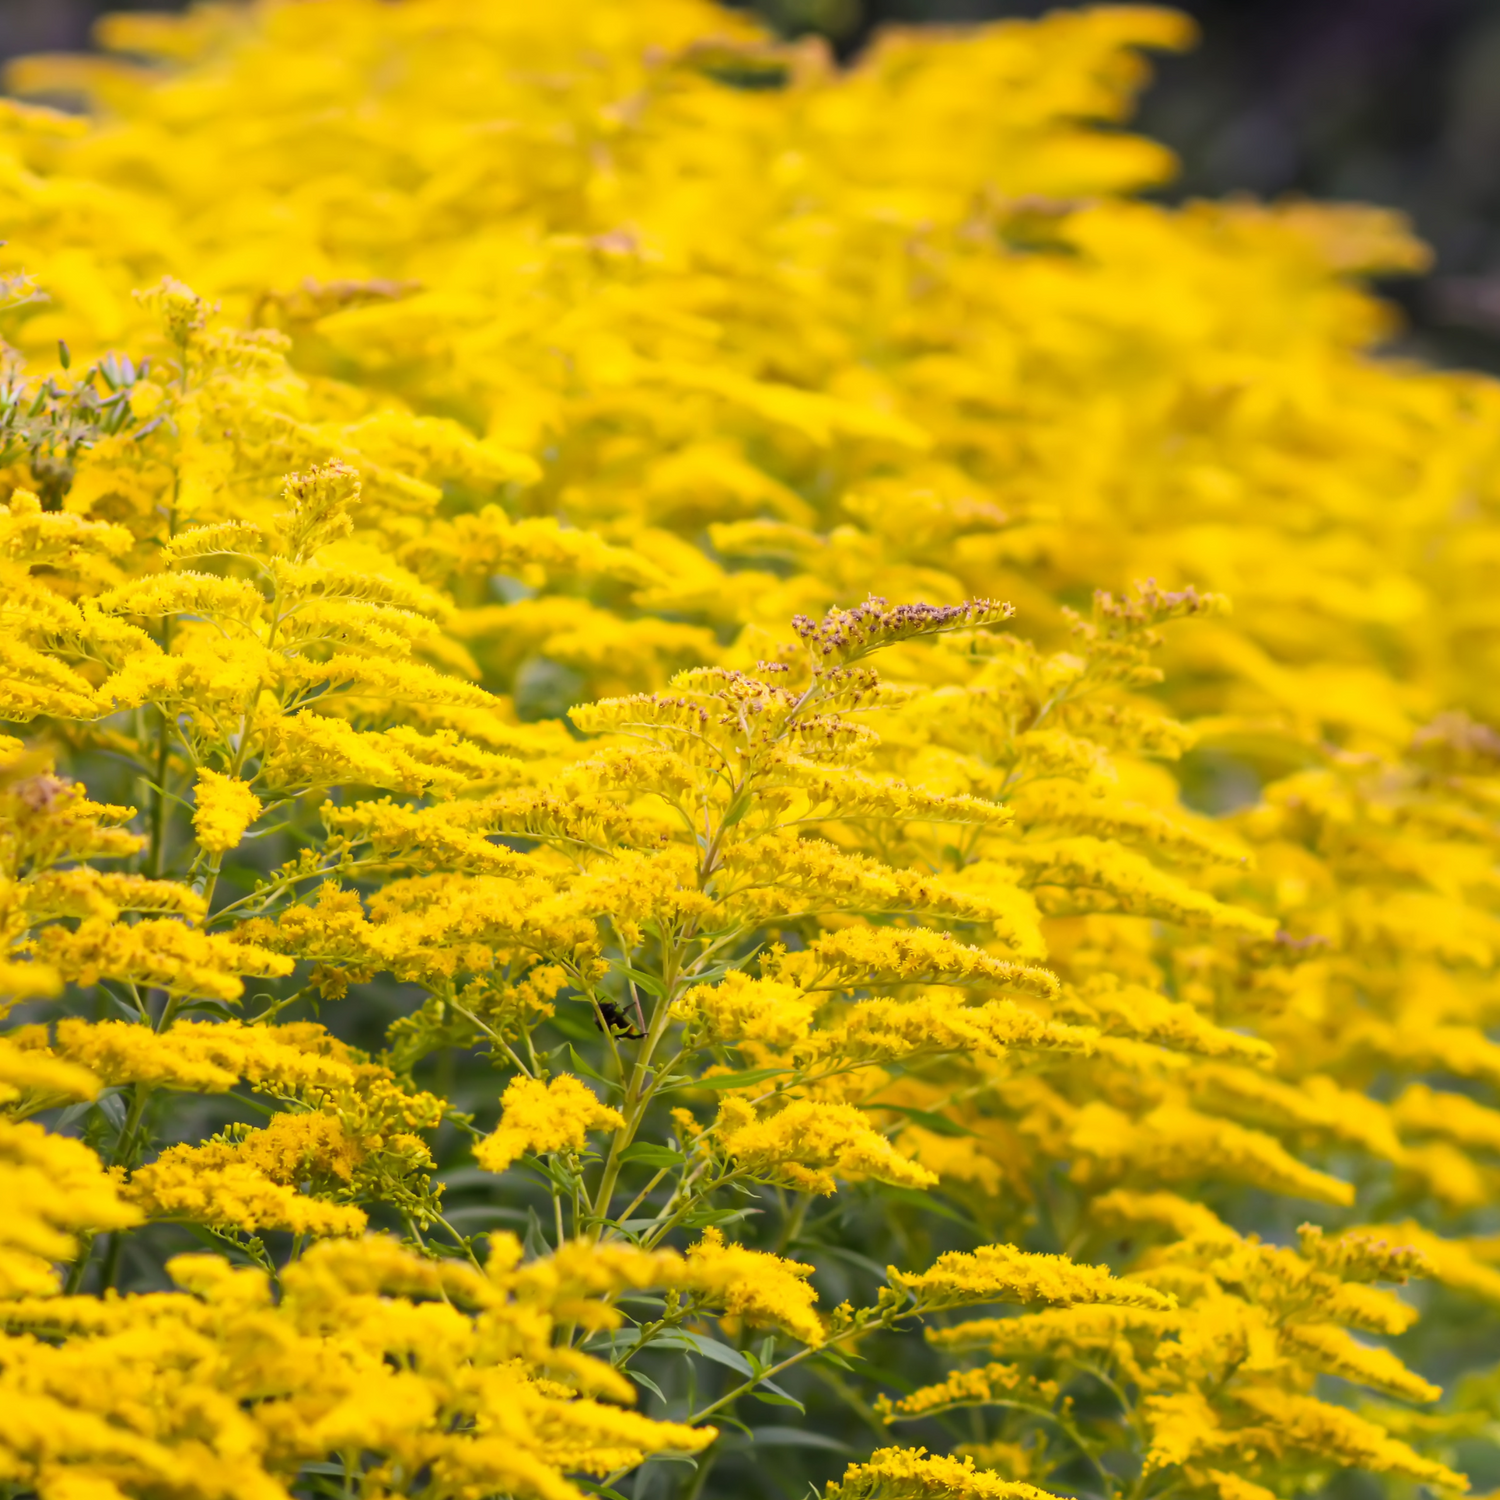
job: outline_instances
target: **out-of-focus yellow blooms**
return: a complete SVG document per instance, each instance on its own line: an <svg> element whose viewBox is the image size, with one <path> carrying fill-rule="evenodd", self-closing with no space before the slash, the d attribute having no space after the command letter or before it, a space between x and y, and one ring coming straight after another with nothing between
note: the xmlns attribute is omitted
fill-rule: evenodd
<svg viewBox="0 0 1500 1500"><path fill-rule="evenodd" d="M1440 1331L1500 1305L1500 988L1499 389L1380 356L1392 317L1359 278L1421 268L1426 254L1395 218L1368 208L1148 203L1170 157L1120 130L1152 49L1185 45L1189 23L1154 7L1093 8L962 32L888 32L848 67L698 0L477 5L468 0L260 0L103 23L104 56L21 59L0 123L0 713L19 737L0 739L0 1402L0 1481L51 1500L277 1500L289 1493L556 1500L716 1442L708 1420L809 1362L870 1426L967 1412L952 1455L881 1447L829 1488L833 1500L1037 1500L1043 1485L1100 1499L1291 1500L1343 1468L1453 1490L1457 1451L1500 1411L1500 1382L1470 1373L1436 1411L1414 1305L1379 1283L1431 1278ZM114 1291L161 1237L184 1232L224 1251L168 1261L152 1292ZM527 1238L469 1233L451 1197L524 1218ZM854 1225L867 1201L902 1262L883 1277Z"/></svg>

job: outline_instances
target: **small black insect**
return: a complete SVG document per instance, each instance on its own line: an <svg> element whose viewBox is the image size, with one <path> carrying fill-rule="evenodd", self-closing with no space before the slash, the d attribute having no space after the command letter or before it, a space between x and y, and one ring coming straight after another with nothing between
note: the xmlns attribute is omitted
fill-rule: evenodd
<svg viewBox="0 0 1500 1500"><path fill-rule="evenodd" d="M643 1039L646 1033L636 1029L632 1021L615 1002L601 999L596 1002L598 1008L594 1023L601 1031L607 1029L614 1035L627 1039Z"/></svg>

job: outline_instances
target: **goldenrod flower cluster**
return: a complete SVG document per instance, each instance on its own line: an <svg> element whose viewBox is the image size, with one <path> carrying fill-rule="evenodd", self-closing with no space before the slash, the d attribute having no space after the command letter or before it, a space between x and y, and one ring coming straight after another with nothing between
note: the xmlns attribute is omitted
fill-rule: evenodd
<svg viewBox="0 0 1500 1500"><path fill-rule="evenodd" d="M0 119L0 1395L0 1485L47 1500L469 1500L826 1492L831 1500L1291 1500L1355 1469L1385 1493L1455 1492L1494 1467L1500 1279L1500 611L1500 387L1382 356L1392 317L1360 278L1421 268L1425 252L1390 215L1353 207L1151 203L1170 157L1122 129L1151 50L1185 45L1188 23L1153 7L1082 9L970 31L884 34L849 67L702 0L254 0L105 21L101 55L20 60Z"/></svg>

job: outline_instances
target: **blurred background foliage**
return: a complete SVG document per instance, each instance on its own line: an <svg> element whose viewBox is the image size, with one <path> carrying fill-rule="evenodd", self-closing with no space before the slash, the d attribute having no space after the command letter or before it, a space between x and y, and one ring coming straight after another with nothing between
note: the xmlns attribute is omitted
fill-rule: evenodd
<svg viewBox="0 0 1500 1500"><path fill-rule="evenodd" d="M1406 349L1425 358L1500 371L1500 0L1181 0L1202 30L1196 51L1160 62L1157 82L1146 97L1140 127L1177 150L1184 167L1171 197L1292 194L1376 202L1404 209L1436 252L1435 273L1421 283L1388 288L1407 313ZM757 8L787 34L822 33L849 59L882 24L959 23L1040 14L1054 7L1046 0L756 0ZM0 56L85 46L93 19L109 8L162 9L170 4L114 6L107 0L0 0Z"/></svg>

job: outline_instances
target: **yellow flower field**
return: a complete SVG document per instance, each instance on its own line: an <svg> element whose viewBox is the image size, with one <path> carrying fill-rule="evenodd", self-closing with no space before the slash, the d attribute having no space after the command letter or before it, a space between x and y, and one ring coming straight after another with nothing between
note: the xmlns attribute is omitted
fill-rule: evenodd
<svg viewBox="0 0 1500 1500"><path fill-rule="evenodd" d="M1425 265L1406 226L1374 207L1152 202L1171 156L1124 128L1151 52L1192 40L1172 11L1108 6L971 31L889 32L849 68L701 0L263 0L103 22L104 56L21 59L0 102L0 1006L0 1482L15 1500L575 1500L826 1495L827 1500L1258 1500L1488 1491L1500 1484L1500 729L1500 387L1383 354L1394 320L1364 280Z"/></svg>

